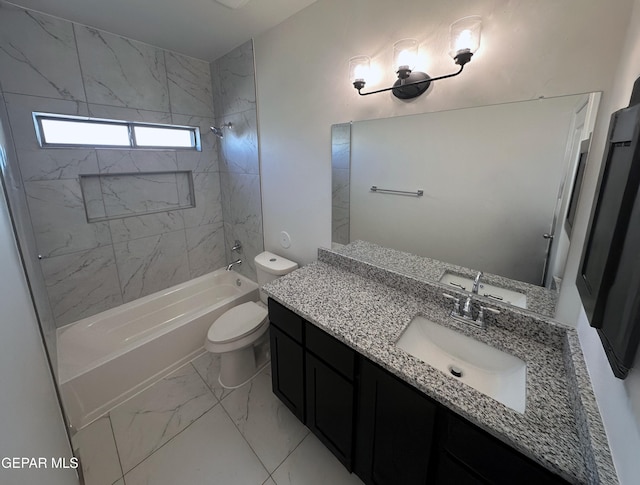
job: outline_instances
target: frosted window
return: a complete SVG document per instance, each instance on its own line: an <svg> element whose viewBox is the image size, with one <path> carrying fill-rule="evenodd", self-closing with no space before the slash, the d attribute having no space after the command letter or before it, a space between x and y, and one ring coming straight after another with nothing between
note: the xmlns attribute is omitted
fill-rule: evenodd
<svg viewBox="0 0 640 485"><path fill-rule="evenodd" d="M144 147L176 147L189 148L194 147L195 143L193 131L186 129L167 128L147 126L134 126L135 140L137 146Z"/></svg>
<svg viewBox="0 0 640 485"><path fill-rule="evenodd" d="M123 148L132 149L174 149L201 150L199 127L154 124L89 118L84 117L34 112L33 117L36 131L40 145L42 148L59 147Z"/></svg>
<svg viewBox="0 0 640 485"><path fill-rule="evenodd" d="M130 147L128 128L127 124L104 123L51 119L41 119L41 132L43 144L50 145L82 145L124 147Z"/></svg>

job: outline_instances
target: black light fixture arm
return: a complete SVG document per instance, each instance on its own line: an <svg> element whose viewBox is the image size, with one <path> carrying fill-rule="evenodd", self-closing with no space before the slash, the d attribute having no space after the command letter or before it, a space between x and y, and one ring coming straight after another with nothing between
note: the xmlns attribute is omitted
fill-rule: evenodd
<svg viewBox="0 0 640 485"><path fill-rule="evenodd" d="M427 77L427 78L419 81L403 84L399 87L405 88L410 86L419 85L426 83L429 83L433 81L454 77L460 74L463 70L465 64L461 64L460 68L457 72L437 77L431 78ZM375 94L392 90L397 88L400 86L394 86L365 93L362 93L361 90L364 86L363 84L359 86L359 82L353 82L354 86L358 91L359 95L364 96Z"/></svg>

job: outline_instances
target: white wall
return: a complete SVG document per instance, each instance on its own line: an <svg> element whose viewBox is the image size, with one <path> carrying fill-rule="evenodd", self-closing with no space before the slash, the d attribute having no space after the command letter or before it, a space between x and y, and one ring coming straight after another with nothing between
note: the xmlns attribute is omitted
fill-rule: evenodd
<svg viewBox="0 0 640 485"><path fill-rule="evenodd" d="M586 99L587 95L579 95L358 122L352 124L350 199L351 238L365 240L389 247L534 284L541 284L547 244L542 235L550 231L560 183L566 169L565 152L572 116ZM372 185L385 188L413 191L424 190L423 197L408 197L369 192Z"/></svg>
<svg viewBox="0 0 640 485"><path fill-rule="evenodd" d="M72 455L65 431L65 427L55 392L53 380L46 359L43 344L16 246L4 192L0 191L0 275L0 307L2 311L0 322L0 381L2 388L0 395L0 457L45 457L50 467L52 457L65 458L68 464ZM74 469L54 470L49 468L7 469L0 467L0 483L22 485L66 485L79 483ZM0 148L5 144L0 134ZM0 149L0 162L4 163L2 153Z"/></svg>
<svg viewBox="0 0 640 485"><path fill-rule="evenodd" d="M621 484L637 484L640 476L640 464L637 459L640 445L640 358L636 358L636 364L625 381L614 378L596 331L590 328L575 285L581 253L604 151L611 114L628 105L633 84L640 75L640 0L635 0L626 38L615 74L612 88L601 107L594 134L592 146L583 182L583 193L591 195L580 199L574 227L576 239L572 240L559 307L561 318L577 321L579 336L593 385L604 422Z"/></svg>
<svg viewBox="0 0 640 485"><path fill-rule="evenodd" d="M566 0L561 2L521 0L506 2L495 0L426 1L404 0L400 9L397 3L384 0L320 0L255 40L256 69L262 177L265 248L302 263L315 260L317 246L329 246L331 229L331 192L330 125L340 122L402 115L577 93L608 90L626 30L631 0ZM366 53L385 75L377 87L390 84L395 76L390 67L393 42L404 37L417 37L426 59L421 68L433 75L454 71L456 67L448 54L448 28L452 21L469 14L481 14L484 22L481 48L460 77L434 83L429 93L409 102L399 101L388 93L361 98L348 82L348 58ZM279 234L283 229L290 233L293 243L287 251L279 246Z"/></svg>

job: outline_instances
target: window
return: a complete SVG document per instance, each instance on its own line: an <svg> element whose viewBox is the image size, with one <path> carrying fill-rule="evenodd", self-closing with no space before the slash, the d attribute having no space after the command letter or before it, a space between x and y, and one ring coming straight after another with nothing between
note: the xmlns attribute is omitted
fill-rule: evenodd
<svg viewBox="0 0 640 485"><path fill-rule="evenodd" d="M123 148L130 149L174 149L201 150L199 127L167 125L90 118L44 113L33 113L34 122L40 146L44 148L61 147Z"/></svg>

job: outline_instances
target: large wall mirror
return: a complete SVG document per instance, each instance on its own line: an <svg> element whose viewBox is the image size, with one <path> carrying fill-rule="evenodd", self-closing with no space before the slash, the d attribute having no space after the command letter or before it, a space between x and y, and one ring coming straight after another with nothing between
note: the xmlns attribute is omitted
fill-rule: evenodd
<svg viewBox="0 0 640 485"><path fill-rule="evenodd" d="M561 282L570 242L564 223L575 186L578 161L592 130L600 97L599 92L566 96L383 119L337 124L332 127L333 211L332 241L338 245L361 240L525 282L552 288Z"/></svg>

